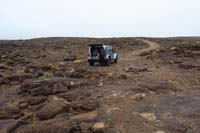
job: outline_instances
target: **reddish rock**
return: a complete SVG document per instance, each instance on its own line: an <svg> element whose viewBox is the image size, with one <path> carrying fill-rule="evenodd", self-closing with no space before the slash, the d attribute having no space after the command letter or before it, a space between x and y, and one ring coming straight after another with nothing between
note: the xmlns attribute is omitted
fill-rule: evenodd
<svg viewBox="0 0 200 133"><path fill-rule="evenodd" d="M67 103L64 99L60 98L53 96L55 97L48 98L48 102L38 111L37 116L38 118L42 120L46 120L54 117L58 114L65 112L68 112L70 107L69 103Z"/></svg>

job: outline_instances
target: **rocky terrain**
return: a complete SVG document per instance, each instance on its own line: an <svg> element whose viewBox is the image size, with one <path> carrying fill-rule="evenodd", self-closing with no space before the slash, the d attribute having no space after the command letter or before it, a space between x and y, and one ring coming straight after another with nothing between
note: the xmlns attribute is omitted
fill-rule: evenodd
<svg viewBox="0 0 200 133"><path fill-rule="evenodd" d="M114 38L106 39L84 38L39 38L30 40L0 41L0 133L102 133L200 133L200 38ZM87 62L88 49L87 45L94 43L103 43L112 45L119 54L119 62L109 67L99 65L89 66Z"/></svg>

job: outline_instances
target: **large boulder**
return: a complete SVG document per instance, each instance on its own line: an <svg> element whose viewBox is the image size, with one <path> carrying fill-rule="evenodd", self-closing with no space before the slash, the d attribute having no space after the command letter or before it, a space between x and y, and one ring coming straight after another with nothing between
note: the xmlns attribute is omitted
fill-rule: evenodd
<svg viewBox="0 0 200 133"><path fill-rule="evenodd" d="M44 102L45 102L46 98L47 97L42 96L38 96L34 97L30 96L26 96L28 97L25 97L19 101L19 108L22 109L32 106L40 104Z"/></svg>
<svg viewBox="0 0 200 133"><path fill-rule="evenodd" d="M127 68L124 68L125 73L126 72L137 73L143 72L147 72L149 70L145 67L141 66L131 66Z"/></svg>
<svg viewBox="0 0 200 133"><path fill-rule="evenodd" d="M19 74L15 74L11 76L7 77L6 76L6 80L11 81L17 81L22 82L27 79L33 78L33 75L28 73L21 73Z"/></svg>
<svg viewBox="0 0 200 133"><path fill-rule="evenodd" d="M16 129L20 127L29 123L30 122L30 118L31 119L35 116L32 114L28 114L24 116L19 119L16 120L14 119L0 120L0 132L3 133L11 133L15 132Z"/></svg>
<svg viewBox="0 0 200 133"><path fill-rule="evenodd" d="M17 127L19 128L14 128L16 129L11 131L18 133L28 133L26 132L31 133L66 133L70 132L70 131L73 127L74 125L67 119L63 117L64 118L56 118L47 120L39 121L35 121L34 123L24 124L20 124L22 125Z"/></svg>
<svg viewBox="0 0 200 133"><path fill-rule="evenodd" d="M77 57L75 56L77 55L71 55L67 57L63 60L66 61L75 61Z"/></svg>
<svg viewBox="0 0 200 133"><path fill-rule="evenodd" d="M6 103L5 105L1 106L0 111L0 119L16 119L20 117L21 117L22 114L19 109L18 106L11 103Z"/></svg>
<svg viewBox="0 0 200 133"><path fill-rule="evenodd" d="M186 62L184 62L180 64L179 65L180 68L186 69L199 68L200 70L200 62L188 61Z"/></svg>
<svg viewBox="0 0 200 133"><path fill-rule="evenodd" d="M46 120L54 117L58 114L65 112L68 112L70 108L70 104L68 102L61 98L59 98L55 96L50 96L48 97L48 101L37 113L37 117L42 120Z"/></svg>
<svg viewBox="0 0 200 133"><path fill-rule="evenodd" d="M78 112L88 112L96 110L98 108L98 104L97 100L91 99L86 99L88 100L83 100L78 102L78 103L73 104L73 109Z"/></svg>
<svg viewBox="0 0 200 133"><path fill-rule="evenodd" d="M10 133L15 132L13 131L21 125L22 124L18 121L13 119L8 119L6 120L0 120L0 132L3 133Z"/></svg>
<svg viewBox="0 0 200 133"><path fill-rule="evenodd" d="M54 78L36 79L32 80L34 79L24 81L20 87L20 91L19 94L31 94L32 96L36 96L45 95L43 96L51 95L57 93L61 93L66 92L70 89L79 87L84 85L87 84L86 81L80 80L69 78L62 78L56 77Z"/></svg>
<svg viewBox="0 0 200 133"><path fill-rule="evenodd" d="M18 133L26 132L33 133L70 133L89 132L94 132L103 131L104 125L103 125L100 123L96 123L97 114L96 110L91 112L78 114L71 117L70 118L68 117L62 116L64 117L56 117L52 119L39 121L36 121L32 123L26 124L21 123L21 125L16 128L12 128L15 129L11 131ZM17 125L13 126L11 127L16 127Z"/></svg>
<svg viewBox="0 0 200 133"><path fill-rule="evenodd" d="M178 91L178 88L174 85L171 83L167 81L163 81L157 80L159 81L155 81L144 83L145 84L140 84L140 86L146 88L146 91L151 91L157 93L165 93L174 92Z"/></svg>
<svg viewBox="0 0 200 133"><path fill-rule="evenodd" d="M6 80L2 77L0 77L0 85L3 84L4 84L4 80Z"/></svg>

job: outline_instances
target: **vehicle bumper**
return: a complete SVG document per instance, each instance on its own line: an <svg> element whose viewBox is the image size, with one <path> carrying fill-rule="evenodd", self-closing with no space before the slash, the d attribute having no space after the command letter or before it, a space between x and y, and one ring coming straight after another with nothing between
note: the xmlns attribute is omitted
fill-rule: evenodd
<svg viewBox="0 0 200 133"><path fill-rule="evenodd" d="M107 60L105 59L88 59L88 62L101 62L99 63L104 62Z"/></svg>

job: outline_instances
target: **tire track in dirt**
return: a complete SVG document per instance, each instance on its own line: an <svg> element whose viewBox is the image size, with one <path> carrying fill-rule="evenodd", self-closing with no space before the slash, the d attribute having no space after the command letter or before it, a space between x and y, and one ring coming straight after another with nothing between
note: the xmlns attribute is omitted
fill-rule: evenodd
<svg viewBox="0 0 200 133"><path fill-rule="evenodd" d="M154 42L148 40L142 39L138 39L136 40L142 41L150 46L147 47L149 48L146 48L134 51L130 53L127 53L125 56L121 57L120 61L124 62L122 61L129 61L137 59L135 58L140 58L140 54L144 52L146 52L160 48L160 45Z"/></svg>
<svg viewBox="0 0 200 133"><path fill-rule="evenodd" d="M101 115L105 117L106 119L106 124L110 124L115 126L110 130L115 130L113 131L118 133L133 132L144 132L149 130L147 129L152 128L146 125L142 122L142 118L139 117L141 116L135 115L133 113L133 108L132 110L133 105L133 101L131 97L132 96L126 96L124 87L130 87L133 85L131 80L128 84L123 83L120 85L115 84L115 83L111 86L109 86L105 85L102 89L103 91L105 87L105 89L114 93L110 95L103 98L100 103L101 105L100 109ZM123 69L123 68L129 67L129 65L142 65L147 62L148 66L154 67L155 66L150 66L154 63L152 61L140 56L141 53L146 52L160 48L160 45L156 43L143 39L139 39L137 40L142 41L149 45L148 47L143 49L134 51L127 53L123 54L125 55L119 58L119 62L111 67L106 68L106 71L109 72L117 73L118 75L123 74L127 75L130 73L126 73ZM140 125L142 123L145 125ZM132 74L129 75L133 76ZM144 129L140 128L143 127Z"/></svg>
<svg viewBox="0 0 200 133"><path fill-rule="evenodd" d="M147 52L153 50L161 48L160 47L160 45L159 44L148 40L142 39L137 39L141 41L142 41L147 44L149 45L149 47L144 49L138 50L133 53L133 55L139 55L144 52Z"/></svg>
<svg viewBox="0 0 200 133"><path fill-rule="evenodd" d="M121 75L125 74L124 70L122 69L128 67L131 65L136 64L133 62L137 62L137 60L144 60L144 57L140 56L141 53L146 52L160 48L160 45L156 43L149 41L145 39L137 39L138 41L142 41L147 44L150 45L146 48L142 49L129 52L121 54L120 56L119 54L119 59L117 64L113 64L112 67L100 67L99 70L102 71L102 70L108 73L115 73L117 75ZM152 62L146 59L145 60L145 61L150 62Z"/></svg>

